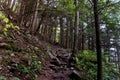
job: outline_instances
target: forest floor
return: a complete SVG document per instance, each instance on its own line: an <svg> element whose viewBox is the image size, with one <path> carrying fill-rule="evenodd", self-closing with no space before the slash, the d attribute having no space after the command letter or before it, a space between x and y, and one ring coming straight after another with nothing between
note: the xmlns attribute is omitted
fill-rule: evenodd
<svg viewBox="0 0 120 80"><path fill-rule="evenodd" d="M72 67L69 67L69 55L71 53L67 50L61 48L57 48L55 45L50 51L51 52L53 53L49 53L51 57L52 58L48 61L47 62L46 67L42 70L40 75L39 76L36 80L70 80L70 76L72 72Z"/></svg>
<svg viewBox="0 0 120 80"><path fill-rule="evenodd" d="M69 59L71 55L71 51L68 49L60 48L60 47L55 45L51 45L51 44L43 40L43 38L39 36L33 36L26 32L23 32L23 30L15 31L17 30L12 30L8 32L8 36L6 37L5 38L1 32L0 37L0 78L6 78L6 80L16 80L15 78L22 80L81 80L79 79L71 79L70 75L71 76L74 70L74 68L72 67L70 67ZM37 66L40 66L41 69L37 69Z"/></svg>

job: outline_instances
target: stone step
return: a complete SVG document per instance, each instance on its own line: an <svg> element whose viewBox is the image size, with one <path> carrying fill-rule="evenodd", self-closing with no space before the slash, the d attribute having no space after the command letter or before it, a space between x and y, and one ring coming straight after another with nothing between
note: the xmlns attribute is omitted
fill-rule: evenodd
<svg viewBox="0 0 120 80"><path fill-rule="evenodd" d="M52 58L54 59L51 59L50 63L54 65L59 66L61 65L61 61L57 58Z"/></svg>

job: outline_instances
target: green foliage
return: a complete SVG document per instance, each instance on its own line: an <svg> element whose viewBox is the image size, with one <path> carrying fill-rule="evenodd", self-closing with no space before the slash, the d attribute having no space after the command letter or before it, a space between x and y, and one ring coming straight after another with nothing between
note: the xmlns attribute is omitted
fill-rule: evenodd
<svg viewBox="0 0 120 80"><path fill-rule="evenodd" d="M18 77L14 77L13 80L20 80Z"/></svg>
<svg viewBox="0 0 120 80"><path fill-rule="evenodd" d="M4 76L0 76L0 80L7 80Z"/></svg>
<svg viewBox="0 0 120 80"><path fill-rule="evenodd" d="M20 29L19 26L17 26L13 25L13 22L12 24L6 16L5 18L5 16L0 10L0 21L1 21L6 25L4 26L0 26L0 30L3 30L4 37L5 35L6 37L9 29L14 29L15 31L15 29L19 30Z"/></svg>
<svg viewBox="0 0 120 80"><path fill-rule="evenodd" d="M30 56L33 58L30 60L28 60L27 64L25 60L25 63L13 63L11 66L12 68L16 70L21 72L23 74L29 74L30 77L34 80L36 78L37 74L38 71L41 70L41 62L39 61L37 56L35 55Z"/></svg>
<svg viewBox="0 0 120 80"><path fill-rule="evenodd" d="M8 23L9 21L9 19L8 18L4 18L3 21L4 23Z"/></svg>
<svg viewBox="0 0 120 80"><path fill-rule="evenodd" d="M73 11L74 11L76 7L75 8L74 0L58 0L58 1L60 5L56 7L59 9L57 10L67 11L67 13L73 13Z"/></svg>
<svg viewBox="0 0 120 80"><path fill-rule="evenodd" d="M4 16L3 14L0 10L0 19L4 19L5 18L5 14Z"/></svg>
<svg viewBox="0 0 120 80"><path fill-rule="evenodd" d="M34 50L38 51L40 49L38 47L34 47Z"/></svg>
<svg viewBox="0 0 120 80"><path fill-rule="evenodd" d="M77 57L74 57L75 62L76 60L75 66L81 70L87 75L88 75L87 77L86 75L86 79L91 80L95 80L97 76L97 62L96 53L88 50L83 50L85 51L80 52L75 56ZM112 66L114 65L106 60L110 57L107 55L103 55L103 76L104 80L113 80L117 77L118 77L119 74L115 67ZM84 78L85 78L84 76L80 76Z"/></svg>

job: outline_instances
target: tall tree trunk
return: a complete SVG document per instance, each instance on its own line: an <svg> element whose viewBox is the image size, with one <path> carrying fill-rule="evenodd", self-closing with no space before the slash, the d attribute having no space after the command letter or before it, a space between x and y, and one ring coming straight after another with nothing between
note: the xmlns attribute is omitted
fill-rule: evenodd
<svg viewBox="0 0 120 80"><path fill-rule="evenodd" d="M118 61L117 65L118 63L118 69L120 74L120 53L119 55L120 50L118 46L117 47L117 51Z"/></svg>
<svg viewBox="0 0 120 80"><path fill-rule="evenodd" d="M75 24L74 27L75 25L74 29L75 27L74 35L75 33L74 38L74 44L73 51L75 54L78 50L78 40L79 28L79 11L76 11L75 14ZM75 5L78 6L78 0L75 0Z"/></svg>
<svg viewBox="0 0 120 80"><path fill-rule="evenodd" d="M63 37L64 33L63 26L63 19L64 18L60 17L60 45L63 46Z"/></svg>
<svg viewBox="0 0 120 80"><path fill-rule="evenodd" d="M40 0L37 0L36 3L35 7L36 5L35 10L34 19L32 25L32 30L31 28L32 35L34 32L37 20L38 13L39 1Z"/></svg>
<svg viewBox="0 0 120 80"><path fill-rule="evenodd" d="M84 29L85 28L81 27L82 31L81 29L81 36L82 34L81 39L82 39L81 44L81 49L84 50Z"/></svg>
<svg viewBox="0 0 120 80"><path fill-rule="evenodd" d="M22 17L19 17L19 25L22 26L23 26L23 21L25 13L25 8L26 6L24 1L21 1L20 9L20 13L18 14Z"/></svg>
<svg viewBox="0 0 120 80"><path fill-rule="evenodd" d="M70 48L70 40L71 42L70 38L71 34L70 36L70 26L71 28L70 23L70 18L67 19L67 23L68 35L67 44L67 48Z"/></svg>
<svg viewBox="0 0 120 80"><path fill-rule="evenodd" d="M102 80L102 55L101 51L100 38L100 34L99 29L100 31L99 26L100 28L99 23L99 18L98 11L98 7L97 3L98 5L98 0L93 0L94 6L94 15L95 23L96 37L96 43L97 57L97 61L98 65L97 70L98 71L97 74L97 80Z"/></svg>
<svg viewBox="0 0 120 80"><path fill-rule="evenodd" d="M73 25L74 25L72 20L72 16L70 19L70 48L73 49L73 42L74 38L73 29Z"/></svg>
<svg viewBox="0 0 120 80"><path fill-rule="evenodd" d="M39 34L39 31L40 27L43 22L46 15L46 10L44 10L42 14L41 19L39 22L38 26L34 33L35 36L38 32Z"/></svg>

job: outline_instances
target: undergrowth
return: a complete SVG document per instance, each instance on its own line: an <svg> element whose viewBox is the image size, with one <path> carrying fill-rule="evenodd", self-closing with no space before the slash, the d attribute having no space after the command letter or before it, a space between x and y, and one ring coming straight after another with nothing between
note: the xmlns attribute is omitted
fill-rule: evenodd
<svg viewBox="0 0 120 80"><path fill-rule="evenodd" d="M97 74L97 56L96 58L97 54L96 56L97 53L94 52L89 50L84 50L82 51L77 53L77 55L73 58L75 61L75 67L76 67L80 70L82 74L79 75L84 79L89 80L96 80ZM120 76L119 71L115 67L114 63L110 63L108 60L110 56L109 55L104 53L102 56L103 56L103 58L102 62L103 66L102 65L103 69L103 80L117 80L118 76L120 79Z"/></svg>

